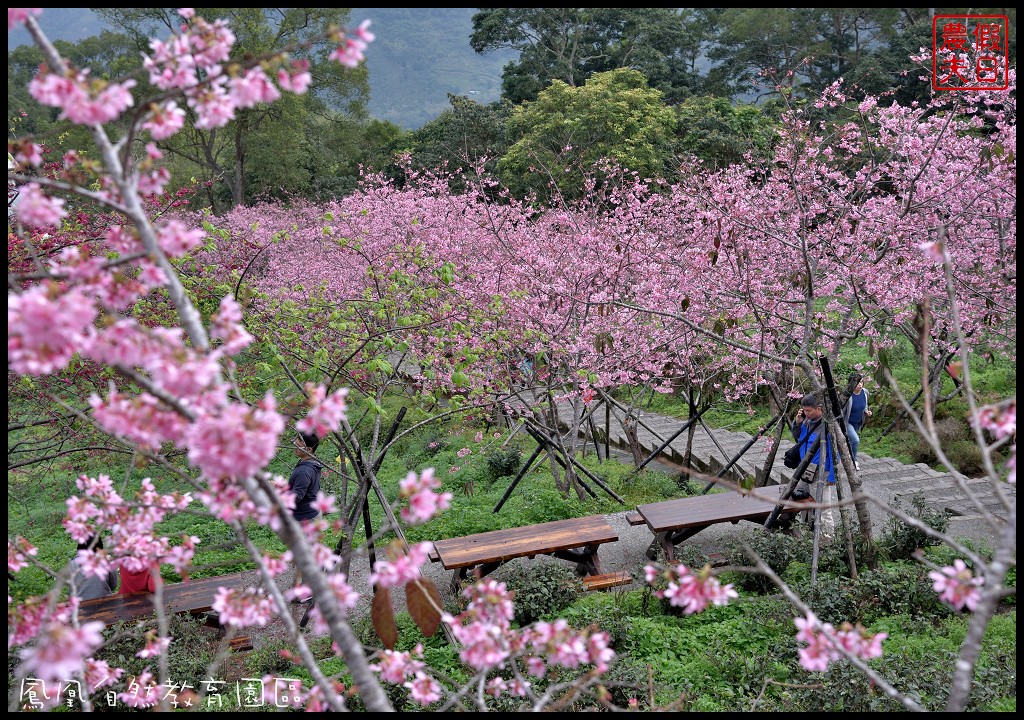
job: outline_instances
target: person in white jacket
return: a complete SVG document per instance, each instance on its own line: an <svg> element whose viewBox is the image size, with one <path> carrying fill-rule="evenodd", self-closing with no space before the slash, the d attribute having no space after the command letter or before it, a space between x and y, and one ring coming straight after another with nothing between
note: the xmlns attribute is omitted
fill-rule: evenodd
<svg viewBox="0 0 1024 720"><path fill-rule="evenodd" d="M857 458L860 441L860 431L865 421L872 414L868 407L868 393L863 384L863 376L858 373L854 373L849 376L847 390L848 398L843 410L843 417L846 424L851 453L856 469L860 469Z"/></svg>

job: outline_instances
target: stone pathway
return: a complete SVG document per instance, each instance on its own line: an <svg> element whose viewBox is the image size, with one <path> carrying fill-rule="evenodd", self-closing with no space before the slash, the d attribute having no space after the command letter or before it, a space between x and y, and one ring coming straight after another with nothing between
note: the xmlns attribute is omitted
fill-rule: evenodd
<svg viewBox="0 0 1024 720"><path fill-rule="evenodd" d="M909 509L915 493L923 492L926 506L951 514L949 533L982 541L992 541L992 530L982 510L972 501L949 473L939 472L922 463L908 465L890 457L873 457L866 451L871 445L862 443L858 456L863 487L880 501ZM698 425L694 436L692 465L695 470L710 476L716 475L753 438L748 432L713 429L714 438ZM646 454L650 454L681 427L684 420L644 411L640 415L641 424L638 428L639 443ZM766 458L766 441L761 437L730 470L731 480L757 476ZM1005 519L1006 511L987 480L968 480L967 487L976 497L984 510ZM783 434L780 450L770 471L771 483L789 483L793 472L782 464L782 454L793 442L788 431ZM683 432L666 448L661 457L675 465L682 465L688 432ZM628 451L625 433L612 416L609 443L621 451ZM888 517L882 508L871 505L876 534L884 530ZM1011 500L1015 500L1015 486L1003 483L1000 488ZM559 409L560 418L572 418L572 410L568 404L560 404ZM599 410L595 419L599 433L604 431L603 412Z"/></svg>

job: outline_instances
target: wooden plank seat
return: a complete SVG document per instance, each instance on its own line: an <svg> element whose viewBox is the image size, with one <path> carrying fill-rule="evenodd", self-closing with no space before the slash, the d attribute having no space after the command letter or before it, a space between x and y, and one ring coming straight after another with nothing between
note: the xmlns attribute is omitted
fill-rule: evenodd
<svg viewBox="0 0 1024 720"><path fill-rule="evenodd" d="M585 576L581 580L588 591L607 589L613 587L630 584L634 581L631 574L627 572L615 572L598 575Z"/></svg>
<svg viewBox="0 0 1024 720"><path fill-rule="evenodd" d="M236 652L240 652L252 650L254 648L250 636L235 636L228 644L230 650Z"/></svg>
<svg viewBox="0 0 1024 720"><path fill-rule="evenodd" d="M771 514L785 488L784 484L759 488L753 491L764 497L744 495L734 491L689 497L641 505L636 508L655 536L655 542L647 552L650 558L656 545L660 545L669 561L674 561L674 546L710 526L724 522L737 523L741 520L761 522Z"/></svg>
<svg viewBox="0 0 1024 720"><path fill-rule="evenodd" d="M626 513L625 518L629 525L634 526L641 525L645 523L644 519L642 514L635 510Z"/></svg>
<svg viewBox="0 0 1024 720"><path fill-rule="evenodd" d="M237 573L181 583L165 584L162 591L164 604L168 612L174 614L188 613L198 615L211 612L218 587L241 588L245 586L242 573ZM102 621L108 626L120 621L129 621L154 614L155 595L150 593L137 593L129 595L116 594L100 598L84 601L79 605L79 618L83 621Z"/></svg>
<svg viewBox="0 0 1024 720"><path fill-rule="evenodd" d="M525 526L436 541L434 545L437 561L441 562L445 569L453 570L452 590L456 595L461 588L461 583L476 567L483 577L504 563L515 558L548 555L577 563L578 571L584 576L601 575L597 552L601 544L617 541L619 536L602 515L583 517Z"/></svg>

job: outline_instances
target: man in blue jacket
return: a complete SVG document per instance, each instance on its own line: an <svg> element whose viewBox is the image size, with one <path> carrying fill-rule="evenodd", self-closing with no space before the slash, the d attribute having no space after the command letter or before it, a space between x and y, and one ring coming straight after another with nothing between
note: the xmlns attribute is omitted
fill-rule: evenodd
<svg viewBox="0 0 1024 720"><path fill-rule="evenodd" d="M822 405L815 393L807 393L801 400L801 406L791 427L791 432L801 449L801 458L803 458L813 445L824 426ZM826 442L828 438L824 434L821 444L826 446L826 469L828 482L832 483L836 482L831 444ZM807 489L798 488L793 495L793 499L801 499L801 496L806 497ZM820 446L810 461L814 464L820 464L821 450Z"/></svg>

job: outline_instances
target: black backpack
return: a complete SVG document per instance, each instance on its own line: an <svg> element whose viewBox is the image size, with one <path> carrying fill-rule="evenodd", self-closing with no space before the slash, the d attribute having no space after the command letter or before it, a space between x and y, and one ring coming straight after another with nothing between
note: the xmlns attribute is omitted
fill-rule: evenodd
<svg viewBox="0 0 1024 720"><path fill-rule="evenodd" d="M813 432L820 423L820 419L814 426L808 425L806 434L803 440L799 443L793 446L786 451L784 455L784 464L786 468L794 469L798 467L803 456L804 452L801 448L805 447Z"/></svg>

